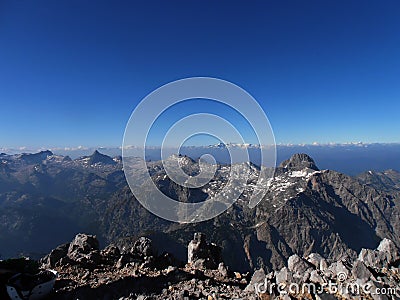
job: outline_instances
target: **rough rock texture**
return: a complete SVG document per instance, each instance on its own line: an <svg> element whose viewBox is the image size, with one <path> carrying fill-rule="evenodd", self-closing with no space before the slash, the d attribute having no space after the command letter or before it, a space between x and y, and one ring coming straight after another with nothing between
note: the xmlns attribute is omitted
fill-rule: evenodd
<svg viewBox="0 0 400 300"><path fill-rule="evenodd" d="M280 167L296 171L300 171L306 168L307 168L318 171L319 170L316 165L314 161L311 157L306 154L302 153L298 154L294 154L290 159L283 161L280 165Z"/></svg>
<svg viewBox="0 0 400 300"><path fill-rule="evenodd" d="M206 242L206 235L202 233L195 233L193 240L191 240L188 246L188 262L197 268L216 269L222 260L221 255L221 248L215 244Z"/></svg>
<svg viewBox="0 0 400 300"><path fill-rule="evenodd" d="M275 177L260 184L266 195L255 208L249 209L249 199L257 185L260 169L253 165L241 166L242 170L250 173L248 183L242 195L226 212L211 220L194 224L175 224L157 217L146 210L132 194L126 183L120 158L111 159L117 164L109 164L83 157L70 161L60 156L47 154L34 161L15 156L2 155L0 166L0 252L3 258L12 257L23 251L27 255L36 259L35 253L47 253L57 245L69 240L77 232L90 232L96 235L103 244L114 242L122 254L128 254L129 261L142 258L140 252L132 249L138 237L147 236L156 244L159 254L171 253L182 262L187 262L187 241L192 239L194 232L203 232L221 247L225 264L233 270L245 272L263 268L268 272L282 268L293 253L305 258L311 253L318 253L327 259L338 260L345 256L355 259L362 248L375 249L382 239L389 238L395 245L400 246L400 204L399 183L400 173L392 170L376 174L367 172L364 179L347 176L334 171L316 169L312 159L303 154L295 155L275 170ZM202 188L183 188L169 179L161 161L148 162L149 173L157 187L168 196L183 202L198 202L221 191L229 177L231 165L218 165L214 178ZM182 161L188 174L196 173L199 166L197 162L178 155L167 159ZM98 252L78 254L90 263L98 258ZM123 237L134 237L131 244L126 241L126 249L116 242ZM58 261L57 254L53 253L51 265ZM196 264L201 268L202 260Z"/></svg>
<svg viewBox="0 0 400 300"><path fill-rule="evenodd" d="M248 283L249 275L237 272L233 273L220 261L216 270L207 268L205 263L200 269L190 263L181 267L172 265L162 266L159 261L165 261L165 253L159 256L155 255L157 249L150 247L153 243L150 239L142 237L132 243L138 247L133 247L128 251L123 251L113 244L98 252L101 260L93 267L81 260L74 261L68 257L69 251L63 251L64 257L60 258L53 268L59 273L54 292L50 299L199 299L232 299L236 298L257 300L257 295L253 292L243 290ZM192 243L199 242L192 256L196 261L209 259L215 263L220 258L217 246L206 242L204 234L197 233ZM97 241L95 237L80 234L70 243L75 247L69 247L74 255L79 257L89 254L96 249ZM54 250L42 260L42 267L47 267L48 260ZM56 249L68 249L64 244ZM57 258L62 255L59 250ZM149 259L153 263L148 263Z"/></svg>
<svg viewBox="0 0 400 300"><path fill-rule="evenodd" d="M358 257L359 260L365 263L366 266L373 267L386 268L391 265L399 264L400 260L400 255L397 246L390 240L385 238L381 242L376 250L362 249Z"/></svg>
<svg viewBox="0 0 400 300"><path fill-rule="evenodd" d="M260 283L263 284L265 280L266 276L264 269L259 269L255 271L252 276L249 284L246 288L245 290L248 291L255 291L255 285L260 284Z"/></svg>
<svg viewBox="0 0 400 300"><path fill-rule="evenodd" d="M140 237L134 244L133 251L143 256L144 257L152 256L156 253L153 252L155 252L152 245L152 241L148 238L144 237Z"/></svg>
<svg viewBox="0 0 400 300"><path fill-rule="evenodd" d="M83 234L78 234L70 244L68 249L67 256L69 259L76 263L83 264L90 266L94 266L100 262L101 257L99 249L99 242L95 236Z"/></svg>
<svg viewBox="0 0 400 300"><path fill-rule="evenodd" d="M260 299L381 299L398 299L400 291L400 267L398 258L400 254L399 250L392 241L384 238L376 250L362 249L357 259L344 258L336 261L332 261L329 267L325 267L326 261L321 255L313 253L306 258L302 258L295 254L289 257L288 266L276 271L270 275L266 275L261 269L255 272L246 290L256 292Z"/></svg>
<svg viewBox="0 0 400 300"><path fill-rule="evenodd" d="M67 255L70 244L66 243L59 246L54 249L40 261L44 268L54 268L61 259L66 257Z"/></svg>
<svg viewBox="0 0 400 300"><path fill-rule="evenodd" d="M311 268L311 266L306 260L295 254L295 255L290 256L288 260L288 268L291 272L295 273L300 274L304 273Z"/></svg>
<svg viewBox="0 0 400 300"><path fill-rule="evenodd" d="M279 209L271 213L271 202L274 198L264 200L256 208L256 239L259 243L253 243L261 248L260 241L265 243L264 258L260 250L250 245L248 251L254 265L257 266L257 257L270 262L269 269L275 269L283 266L282 256L286 258L295 253L305 257L311 253L318 253L329 259L338 259L344 256L349 256L354 259L362 248L375 248L383 238L388 238L398 245L400 241L400 224L399 220L400 210L398 199L362 184L350 177L333 171L326 170L313 174L307 181L304 190L291 198Z"/></svg>
<svg viewBox="0 0 400 300"><path fill-rule="evenodd" d="M314 252L304 257L294 254L289 257L285 267L266 273L264 269L258 269L252 275L248 273L232 272L220 261L216 270L205 267L199 268L192 262L205 259L213 252L200 250L209 249L211 244L207 243L204 234L196 233L194 239L189 242L191 262L181 266L173 265L162 265L157 262L164 259L165 254L155 255L158 251L152 246L152 252L143 251L148 247L132 247L130 252L124 252L115 245L109 246L99 252L102 259L93 267L82 261L64 260L69 255L65 250L68 244L61 245L42 260L42 267L47 267L50 257L58 257L54 269L60 272L51 299L124 299L128 300L139 299L250 299L360 299L398 299L400 288L399 250L393 242L387 239L382 240L376 250L362 249L358 258L345 256L338 260L327 259ZM79 234L72 243L81 246L72 248L74 253L91 253L96 244L95 237ZM130 245L152 245L151 239L137 238ZM382 296L374 293L379 290L384 292ZM59 259L63 252L65 256Z"/></svg>
<svg viewBox="0 0 400 300"><path fill-rule="evenodd" d="M321 270L321 271L325 271L328 267L326 259L321 256L320 254L316 253L311 253L311 254L307 256L306 260L313 265L314 265L315 268Z"/></svg>
<svg viewBox="0 0 400 300"><path fill-rule="evenodd" d="M383 191L390 193L394 191L396 192L400 191L400 172L390 169L383 172L368 171L357 176L357 179L364 184Z"/></svg>

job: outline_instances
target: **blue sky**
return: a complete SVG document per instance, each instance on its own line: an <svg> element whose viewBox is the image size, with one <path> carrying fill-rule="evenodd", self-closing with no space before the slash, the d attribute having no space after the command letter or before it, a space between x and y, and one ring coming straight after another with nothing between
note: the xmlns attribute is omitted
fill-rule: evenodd
<svg viewBox="0 0 400 300"><path fill-rule="evenodd" d="M194 76L209 76L228 80L244 88L257 99L269 118L278 143L347 142L352 141L375 142L399 142L400 112L400 3L395 1L111 1L4 1L0 2L0 139L2 147L111 146L121 145L125 125L132 111L142 98L158 87L174 80Z"/></svg>

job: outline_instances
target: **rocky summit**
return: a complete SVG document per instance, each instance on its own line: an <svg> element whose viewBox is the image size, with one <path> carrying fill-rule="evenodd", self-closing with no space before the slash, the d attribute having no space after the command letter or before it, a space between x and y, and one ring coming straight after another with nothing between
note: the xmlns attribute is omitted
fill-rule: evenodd
<svg viewBox="0 0 400 300"><path fill-rule="evenodd" d="M263 269L257 270L253 275L245 291L253 291L262 299L271 299L275 298L288 299L398 299L400 292L400 251L390 239L383 239L376 250L368 249L361 249L359 256L355 259L345 256L336 261L328 260L314 252L303 258L296 254L290 256L285 267L266 274Z"/></svg>
<svg viewBox="0 0 400 300"><path fill-rule="evenodd" d="M120 247L111 245L99 250L97 237L79 233L70 243L60 245L40 260L41 267L54 269L59 273L52 293L48 299L222 299L242 298L249 299L257 299L257 295L252 292L244 291L251 274L231 271L224 263L220 254L220 247L207 241L205 235L201 233L195 233L193 238L188 245L187 262L177 260L172 254L165 252L160 252L149 238L141 237L136 240L125 240Z"/></svg>
<svg viewBox="0 0 400 300"><path fill-rule="evenodd" d="M149 238L141 237L135 240L124 241L122 248L112 244L100 250L96 236L79 234L69 243L61 245L53 250L39 261L39 270L51 268L59 273L53 289L46 299L173 299L347 299L398 299L400 288L400 251L390 239L383 239L376 249L361 249L357 258L353 259L348 256L344 256L337 260L327 259L315 252L305 256L294 254L289 257L283 268L267 271L263 268L244 273L233 270L226 266L218 245L207 241L207 237L202 233L195 233L193 239L188 244L187 261L181 262L170 253L160 252Z"/></svg>
<svg viewBox="0 0 400 300"><path fill-rule="evenodd" d="M317 171L319 170L315 163L313 159L306 154L302 153L298 154L294 154L290 159L283 161L280 165L280 167L290 169L296 171L300 171L306 168L312 169Z"/></svg>

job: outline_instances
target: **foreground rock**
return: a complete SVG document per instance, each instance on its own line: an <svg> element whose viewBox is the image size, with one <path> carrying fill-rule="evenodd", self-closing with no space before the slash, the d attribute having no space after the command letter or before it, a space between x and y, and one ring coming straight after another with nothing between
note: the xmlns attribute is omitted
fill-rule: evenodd
<svg viewBox="0 0 400 300"><path fill-rule="evenodd" d="M389 239L383 239L376 250L362 249L357 259L353 260L345 257L337 261L333 261L328 265L327 260L315 252L303 258L295 254L289 257L288 266L267 274L262 270L257 270L253 275L249 284L245 290L254 292L262 299L272 299L276 298L287 299L400 299L400 252L396 245Z"/></svg>
<svg viewBox="0 0 400 300"><path fill-rule="evenodd" d="M202 269L216 269L222 261L221 253L222 249L218 246L212 243L207 243L205 234L199 233L194 233L194 239L189 243L188 248L188 263L192 264L195 267Z"/></svg>
<svg viewBox="0 0 400 300"><path fill-rule="evenodd" d="M96 236L78 234L71 243L60 245L40 261L42 268L54 268L59 275L54 287L54 291L50 299L205 299L368 299L399 299L400 287L400 253L398 248L390 239L383 239L376 250L362 249L356 260L346 256L337 261L328 260L315 252L303 257L296 254L290 256L285 267L269 272L262 269L256 270L252 275L230 271L221 258L220 247L207 241L206 236L197 232L188 245L188 261L180 263L168 253L159 253L149 238L128 239L100 250Z"/></svg>
<svg viewBox="0 0 400 300"><path fill-rule="evenodd" d="M400 262L400 256L397 248L395 244L390 240L385 238L381 242L377 249L378 250L362 249L359 255L358 259L363 262L369 267L382 268L386 268L392 265L398 265Z"/></svg>
<svg viewBox="0 0 400 300"><path fill-rule="evenodd" d="M42 268L54 268L59 274L55 287L53 299L196 299L232 299L236 298L249 299L255 299L259 297L254 293L243 290L248 283L248 275L229 271L228 267L222 262L221 253L221 248L214 244L207 242L205 234L195 233L194 238L188 245L188 253L189 259L187 263L180 263L169 253L159 253L149 238L144 237L134 240L127 239L117 244L122 246L111 245L100 251L96 237L79 233L71 243L59 246L41 260Z"/></svg>

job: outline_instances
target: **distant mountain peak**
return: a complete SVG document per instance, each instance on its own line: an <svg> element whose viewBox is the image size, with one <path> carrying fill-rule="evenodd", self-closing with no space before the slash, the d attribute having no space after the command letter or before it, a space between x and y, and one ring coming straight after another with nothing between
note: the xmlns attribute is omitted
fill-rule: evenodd
<svg viewBox="0 0 400 300"><path fill-rule="evenodd" d="M67 155L68 156L64 156L62 160L62 161L66 162L67 161L72 161L71 157Z"/></svg>
<svg viewBox="0 0 400 300"><path fill-rule="evenodd" d="M32 153L34 154L27 153L21 154L20 158L24 161L29 164L35 164L40 163L44 160L45 160L49 157L55 155L49 150L44 150L46 151L41 151L37 153Z"/></svg>
<svg viewBox="0 0 400 300"><path fill-rule="evenodd" d="M173 154L167 159L172 160L178 160L181 164L185 165L190 164L194 164L197 162L190 157L186 155L179 154Z"/></svg>
<svg viewBox="0 0 400 300"><path fill-rule="evenodd" d="M291 170L297 171L302 170L306 168L312 169L316 171L318 171L319 170L314 161L310 156L304 153L297 153L299 154L295 154L287 160L283 161L279 166Z"/></svg>
<svg viewBox="0 0 400 300"><path fill-rule="evenodd" d="M98 163L108 164L113 165L117 163L110 157L106 155L101 153L97 150L96 149L90 157L89 155L89 161L88 161L90 165Z"/></svg>

